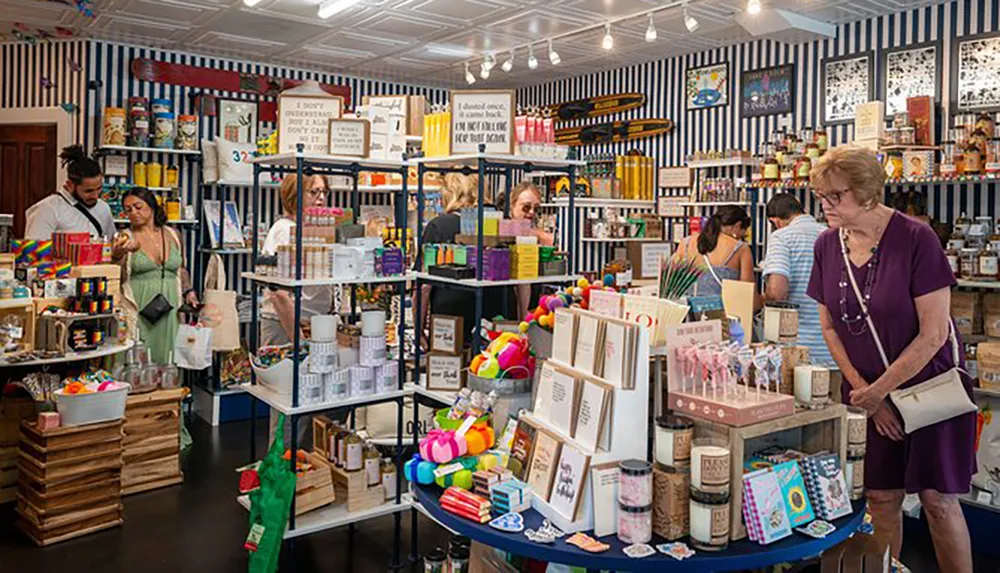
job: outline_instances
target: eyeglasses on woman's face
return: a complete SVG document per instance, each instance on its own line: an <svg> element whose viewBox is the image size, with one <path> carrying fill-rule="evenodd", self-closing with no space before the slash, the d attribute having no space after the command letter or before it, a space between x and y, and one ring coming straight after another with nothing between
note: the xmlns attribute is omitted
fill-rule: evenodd
<svg viewBox="0 0 1000 573"><path fill-rule="evenodd" d="M850 189L823 191L816 189L813 193L816 199L822 203L830 206L831 207L835 207L839 206L844 195L850 191Z"/></svg>

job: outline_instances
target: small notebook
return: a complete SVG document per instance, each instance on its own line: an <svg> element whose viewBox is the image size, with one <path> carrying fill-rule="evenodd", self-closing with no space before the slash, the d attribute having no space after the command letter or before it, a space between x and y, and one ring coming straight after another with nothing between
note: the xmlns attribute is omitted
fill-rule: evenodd
<svg viewBox="0 0 1000 573"><path fill-rule="evenodd" d="M804 479L800 471L798 463L794 461L790 461L773 466L773 470L777 475L792 528L804 526L815 519L814 511L809 499Z"/></svg>
<svg viewBox="0 0 1000 573"><path fill-rule="evenodd" d="M809 496L816 514L824 520L829 521L848 515L852 512L848 489L838 455L834 453L825 453L806 457L802 462L802 467Z"/></svg>
<svg viewBox="0 0 1000 573"><path fill-rule="evenodd" d="M747 496L745 502L750 506L749 517L757 531L757 542L765 545L789 536L792 532L781 489L776 472L770 469L766 469L743 476Z"/></svg>

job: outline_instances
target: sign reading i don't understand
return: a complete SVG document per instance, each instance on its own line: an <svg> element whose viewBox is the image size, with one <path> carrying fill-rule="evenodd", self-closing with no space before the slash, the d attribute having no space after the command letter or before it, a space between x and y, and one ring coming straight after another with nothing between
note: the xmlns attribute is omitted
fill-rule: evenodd
<svg viewBox="0 0 1000 573"><path fill-rule="evenodd" d="M513 90L468 90L451 92L451 154L460 154L479 153L479 145L485 145L485 152L489 154L513 154L515 146L514 136L515 96Z"/></svg>

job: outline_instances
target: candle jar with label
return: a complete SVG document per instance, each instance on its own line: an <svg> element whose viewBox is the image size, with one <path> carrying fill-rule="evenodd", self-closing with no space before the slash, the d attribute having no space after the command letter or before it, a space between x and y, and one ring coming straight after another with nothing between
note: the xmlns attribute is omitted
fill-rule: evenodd
<svg viewBox="0 0 1000 573"><path fill-rule="evenodd" d="M691 458L691 487L692 491L717 494L730 492L730 483L731 453L727 442L708 438L699 438L692 441Z"/></svg>
<svg viewBox="0 0 1000 573"><path fill-rule="evenodd" d="M619 504L633 508L651 506L653 499L652 466L648 461L632 459L619 462L620 481L619 486Z"/></svg>
<svg viewBox="0 0 1000 573"><path fill-rule="evenodd" d="M984 245L979 251L977 255L978 263L978 272L974 278L979 281L988 282L996 281L999 273L1000 275L1000 268L998 268L998 253L992 249L988 245Z"/></svg>
<svg viewBox="0 0 1000 573"><path fill-rule="evenodd" d="M730 532L730 493L720 494L711 494L697 493L692 490L689 504L690 520L690 540L691 546L698 550L714 552L723 551L728 548Z"/></svg>
<svg viewBox="0 0 1000 573"><path fill-rule="evenodd" d="M668 467L689 467L694 426L693 421L689 418L672 415L664 415L656 418L655 451L655 461L659 466Z"/></svg>

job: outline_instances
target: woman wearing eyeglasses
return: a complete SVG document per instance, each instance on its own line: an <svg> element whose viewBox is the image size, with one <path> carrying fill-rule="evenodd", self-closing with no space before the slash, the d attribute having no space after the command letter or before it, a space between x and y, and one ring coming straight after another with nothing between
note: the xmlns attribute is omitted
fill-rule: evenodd
<svg viewBox="0 0 1000 573"><path fill-rule="evenodd" d="M873 516L876 531L890 541L893 555L898 556L902 545L902 504L905 493L918 493L930 528L940 570L952 573L973 573L969 533L956 495L968 492L975 467L975 412L959 415L907 433L888 392L911 387L963 365L962 354L954 351L953 344L960 348L950 317L950 288L956 283L938 239L929 226L881 204L886 174L872 151L855 147L834 148L815 164L810 175L815 197L819 200L831 228L819 236L807 294L817 302L824 340L844 376L843 401L865 409L869 416L865 473L868 507ZM971 398L971 381L962 375L965 393Z"/></svg>

